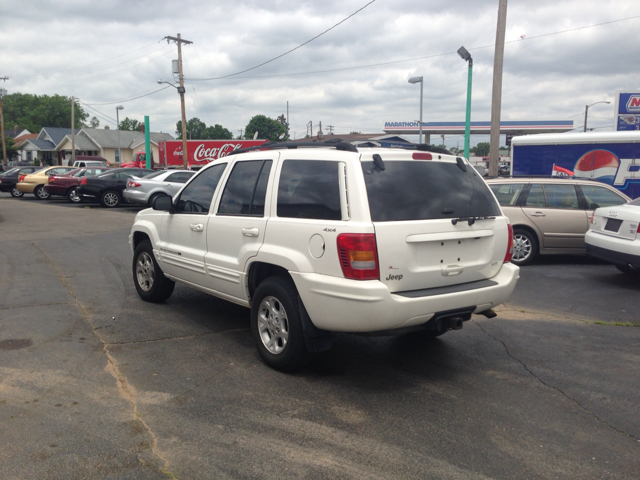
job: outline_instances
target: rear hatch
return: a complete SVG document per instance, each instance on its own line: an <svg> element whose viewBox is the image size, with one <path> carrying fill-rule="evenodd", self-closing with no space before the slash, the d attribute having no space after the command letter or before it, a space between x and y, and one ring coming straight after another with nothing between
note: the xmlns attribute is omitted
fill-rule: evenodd
<svg viewBox="0 0 640 480"><path fill-rule="evenodd" d="M417 290L471 282L488 279L496 275L502 266L508 243L508 223L489 188L478 173L466 161L447 155L408 151L404 152L382 152L383 169L373 161L372 154L361 158L372 221L375 229L380 270L380 279L393 292Z"/></svg>
<svg viewBox="0 0 640 480"><path fill-rule="evenodd" d="M640 215L640 199L636 199L628 204L597 209L594 213L591 229L603 234L629 240L635 240L638 234Z"/></svg>

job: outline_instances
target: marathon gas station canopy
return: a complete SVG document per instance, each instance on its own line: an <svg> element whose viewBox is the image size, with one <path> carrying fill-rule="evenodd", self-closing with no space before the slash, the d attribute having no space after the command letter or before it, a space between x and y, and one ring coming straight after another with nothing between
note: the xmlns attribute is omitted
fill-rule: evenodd
<svg viewBox="0 0 640 480"><path fill-rule="evenodd" d="M508 135L517 135L547 133L563 133L574 129L573 121L560 120L562 121L502 121L500 124L500 133ZM426 135L428 140L430 134L440 135L447 134L465 134L465 122L422 122L422 133ZM412 122L385 122L384 133L407 134L419 134L420 130L420 121ZM490 134L491 126L491 122L487 121L485 122L470 122L470 134Z"/></svg>

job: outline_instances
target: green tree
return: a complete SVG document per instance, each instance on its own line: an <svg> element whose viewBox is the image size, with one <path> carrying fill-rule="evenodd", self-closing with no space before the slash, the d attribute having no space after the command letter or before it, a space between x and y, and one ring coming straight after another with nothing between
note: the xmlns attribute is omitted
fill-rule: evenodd
<svg viewBox="0 0 640 480"><path fill-rule="evenodd" d="M18 148L15 146L15 142L13 138L11 137L5 137L5 144L7 157L7 161L8 161L12 160L14 156L16 156L18 152ZM0 150L0 157L2 153ZM1 158L0 161L1 163Z"/></svg>
<svg viewBox="0 0 640 480"><path fill-rule="evenodd" d="M218 124L213 125L215 126L210 126L206 128L205 135L204 139L217 140L224 140L233 138L232 132Z"/></svg>
<svg viewBox="0 0 640 480"><path fill-rule="evenodd" d="M42 127L52 127L71 128L71 99L65 96L57 95L40 95L15 93L3 96L3 112L5 124L10 128L16 125L35 133L40 131ZM79 104L75 102L74 111L74 128L83 128L85 120L88 116Z"/></svg>
<svg viewBox="0 0 640 480"><path fill-rule="evenodd" d="M90 119L88 127L89 126L92 128L98 128L100 124L100 123L99 119L95 116L94 116Z"/></svg>
<svg viewBox="0 0 640 480"><path fill-rule="evenodd" d="M288 139L286 126L277 121L263 115L255 115L245 127L244 139L252 139L255 133L258 132L258 138L267 139L273 141L284 141Z"/></svg>
<svg viewBox="0 0 640 480"><path fill-rule="evenodd" d="M127 131L141 131L141 128L143 124L137 120L133 119L128 119L130 118L126 117L124 119L120 121L119 128L120 130Z"/></svg>
<svg viewBox="0 0 640 480"><path fill-rule="evenodd" d="M479 142L476 147L474 147L469 151L472 153L476 156L481 157L488 156L490 151L490 143L486 142Z"/></svg>

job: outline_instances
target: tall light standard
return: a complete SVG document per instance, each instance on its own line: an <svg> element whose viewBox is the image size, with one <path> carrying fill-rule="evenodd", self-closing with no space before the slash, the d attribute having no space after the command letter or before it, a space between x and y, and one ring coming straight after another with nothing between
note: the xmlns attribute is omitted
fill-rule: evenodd
<svg viewBox="0 0 640 480"><path fill-rule="evenodd" d="M472 74L473 60L469 52L462 46L457 51L458 54L463 60L468 62L468 74L467 97L466 109L465 132L465 138L464 155L466 159L469 159L470 137L470 119L471 103L472 81Z"/></svg>
<svg viewBox="0 0 640 480"><path fill-rule="evenodd" d="M584 128L583 132L584 131L585 133L587 130L587 120L588 110L591 106L602 103L608 104L612 103L608 101L598 101L600 102L596 102L590 105L586 105L585 108Z"/></svg>
<svg viewBox="0 0 640 480"><path fill-rule="evenodd" d="M421 87L420 88L420 118L419 143L422 144L422 121L423 99L423 76L417 76L409 78L408 82L412 84L420 83Z"/></svg>
<svg viewBox="0 0 640 480"><path fill-rule="evenodd" d="M119 120L119 111L125 108L122 106L118 106L116 107L117 121L117 128L118 148L118 163L122 164L121 149L120 137Z"/></svg>
<svg viewBox="0 0 640 480"><path fill-rule="evenodd" d="M186 171L188 168L187 146L186 125L186 119L184 99L184 94L186 90L183 85L177 86L171 83L162 80L158 80L157 83L160 84L165 84L173 86L177 90L180 95L181 99L182 130L183 148L183 167ZM180 77L182 82L182 75L181 77Z"/></svg>
<svg viewBox="0 0 640 480"><path fill-rule="evenodd" d="M2 163L6 166L8 162L6 151L6 144L4 126L4 122L2 110L2 97L7 95L7 90L3 88L0 88L0 125L2 141Z"/></svg>

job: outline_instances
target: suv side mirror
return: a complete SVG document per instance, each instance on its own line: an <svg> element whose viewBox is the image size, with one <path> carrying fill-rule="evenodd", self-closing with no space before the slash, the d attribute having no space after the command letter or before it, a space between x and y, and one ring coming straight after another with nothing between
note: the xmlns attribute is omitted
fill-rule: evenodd
<svg viewBox="0 0 640 480"><path fill-rule="evenodd" d="M163 195L157 197L153 200L152 205L153 210L173 212L172 197Z"/></svg>

